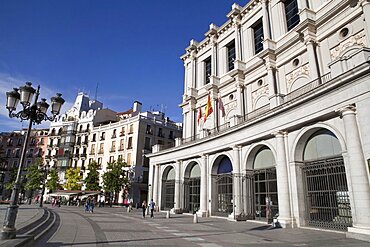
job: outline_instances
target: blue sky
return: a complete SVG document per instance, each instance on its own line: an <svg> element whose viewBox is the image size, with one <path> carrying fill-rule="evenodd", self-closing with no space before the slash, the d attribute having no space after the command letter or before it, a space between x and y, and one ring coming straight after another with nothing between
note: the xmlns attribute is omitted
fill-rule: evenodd
<svg viewBox="0 0 370 247"><path fill-rule="evenodd" d="M41 85L41 96L49 99L57 92L62 93L67 102L64 111L70 106L79 91L83 91L94 97L97 83L99 83L98 98L107 107L117 111L124 111L130 108L135 100L142 102L144 111L152 107L159 110L163 104L167 116L177 121L182 122L181 110L178 106L182 99L184 74L183 63L180 59L191 39L202 40L211 23L221 26L227 19L226 15L235 1L243 7L249 0L188 0L184 1L156 0L131 1L123 0L62 0L58 1L42 0L0 0L0 132L20 129L22 125L19 121L9 119L5 107L5 92L23 85L25 81L30 81L37 85Z"/></svg>

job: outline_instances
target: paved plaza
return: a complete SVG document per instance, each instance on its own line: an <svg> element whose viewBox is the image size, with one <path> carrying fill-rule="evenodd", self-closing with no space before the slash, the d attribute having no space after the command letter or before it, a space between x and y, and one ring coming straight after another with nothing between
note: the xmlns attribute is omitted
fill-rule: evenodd
<svg viewBox="0 0 370 247"><path fill-rule="evenodd" d="M168 220L165 213L156 213L154 218L146 217L144 220L140 209L135 209L129 213L123 208L96 208L95 213L86 213L82 207L63 207L53 209L59 216L53 228L36 242L34 246L121 246L125 245L136 246L200 246L204 247L237 246L359 246L369 247L368 243L352 239L346 239L344 233L327 232L308 229L273 229L268 225L252 222L234 222L219 218L199 218L199 223L194 224L192 215L172 215Z"/></svg>

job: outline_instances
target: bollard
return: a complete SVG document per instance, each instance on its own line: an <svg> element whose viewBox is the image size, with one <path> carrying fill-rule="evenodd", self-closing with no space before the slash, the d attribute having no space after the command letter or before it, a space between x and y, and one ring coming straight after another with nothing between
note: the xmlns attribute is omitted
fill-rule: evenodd
<svg viewBox="0 0 370 247"><path fill-rule="evenodd" d="M127 207L127 211L129 214L130 211L130 207Z"/></svg>
<svg viewBox="0 0 370 247"><path fill-rule="evenodd" d="M196 213L195 212L193 219L193 223L198 223L198 217Z"/></svg>
<svg viewBox="0 0 370 247"><path fill-rule="evenodd" d="M170 217L170 211L167 211L167 213L166 218L169 219Z"/></svg>

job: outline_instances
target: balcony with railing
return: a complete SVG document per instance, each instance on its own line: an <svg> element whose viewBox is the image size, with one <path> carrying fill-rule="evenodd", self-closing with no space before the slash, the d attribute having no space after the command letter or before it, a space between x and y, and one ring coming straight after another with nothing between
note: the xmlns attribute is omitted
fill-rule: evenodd
<svg viewBox="0 0 370 247"><path fill-rule="evenodd" d="M276 107L270 109L270 105L266 105L259 108L242 116L237 116L235 123L232 127L237 126L251 122L257 120L274 112L281 109L290 104L294 102L314 94L327 84L331 83L331 75L332 74L328 73L324 75L291 92L284 96L283 100L283 104L279 105ZM218 135L228 131L232 128L229 122L212 129L205 129L202 134L198 134L187 138L181 138L181 144L191 143L199 140L205 138ZM165 149L162 146L161 150Z"/></svg>

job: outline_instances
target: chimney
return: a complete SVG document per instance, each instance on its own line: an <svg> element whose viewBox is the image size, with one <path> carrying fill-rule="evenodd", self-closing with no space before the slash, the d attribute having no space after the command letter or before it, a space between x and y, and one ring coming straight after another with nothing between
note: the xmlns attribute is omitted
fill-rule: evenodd
<svg viewBox="0 0 370 247"><path fill-rule="evenodd" d="M133 108L133 112L139 112L139 114L142 110L142 103L137 101L135 101L134 104Z"/></svg>

